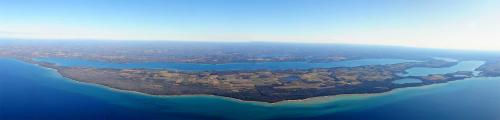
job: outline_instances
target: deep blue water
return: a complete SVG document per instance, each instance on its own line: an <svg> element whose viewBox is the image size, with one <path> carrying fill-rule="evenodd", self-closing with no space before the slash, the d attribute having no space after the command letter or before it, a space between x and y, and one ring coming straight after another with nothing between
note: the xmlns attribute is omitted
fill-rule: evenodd
<svg viewBox="0 0 500 120"><path fill-rule="evenodd" d="M11 59L0 59L0 120L23 120L27 119L40 120L46 119L48 120L61 119L74 120L79 119L86 120L93 119L97 120L102 119L161 119L165 118L172 119L199 119L206 118L205 116L197 115L173 114L160 113L152 111L144 111L132 109L114 104L108 101L73 91L63 89L63 87L74 87L75 84L70 84L61 77L54 77L54 71L52 71Z"/></svg>
<svg viewBox="0 0 500 120"><path fill-rule="evenodd" d="M500 78L474 78L442 84L419 87L399 89L394 91L380 94L360 95L344 95L332 97L315 98L303 101L294 101L271 104L256 102L244 102L226 98L210 96L184 96L166 97L145 95L132 92L120 91L97 85L77 82L62 77L53 70L11 59L0 59L0 120L19 119L304 119L316 119L371 120L401 119L410 120L469 120L473 119L490 120L500 120L500 93Z"/></svg>
<svg viewBox="0 0 500 120"><path fill-rule="evenodd" d="M238 63L216 64L207 64L185 63L162 63L158 62L136 63L125 63L125 64L95 61L75 59L59 58L38 58L34 61L40 61L54 63L65 66L79 66L99 68L139 68L160 69L164 69L186 71L207 71L214 70L218 71L233 70L259 70L263 69L270 70L297 69L323 68L338 67L351 67L367 65L393 64L407 62L418 62L414 60L392 59L369 59L353 60L334 62L320 63L298 62L274 62L252 63Z"/></svg>

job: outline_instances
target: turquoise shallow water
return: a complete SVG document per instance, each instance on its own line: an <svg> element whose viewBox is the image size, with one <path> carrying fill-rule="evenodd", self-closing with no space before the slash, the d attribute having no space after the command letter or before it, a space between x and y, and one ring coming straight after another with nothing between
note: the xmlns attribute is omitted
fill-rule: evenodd
<svg viewBox="0 0 500 120"><path fill-rule="evenodd" d="M54 63L65 66L79 66L99 68L139 68L160 69L164 69L186 71L208 71L213 70L217 71L236 70L258 70L262 69L271 70L296 69L324 68L337 67L350 67L368 65L394 64L398 63L409 62L419 62L414 60L392 59L369 59L353 60L334 62L320 63L298 62L274 62L252 63L238 63L216 64L207 64L185 63L161 63L157 62L139 63L124 63L126 64L104 62L84 60L73 59L59 58L38 58L34 61L40 61Z"/></svg>
<svg viewBox="0 0 500 120"><path fill-rule="evenodd" d="M407 74L402 75L405 76L426 76L432 74L442 74L451 73L459 71L475 71L475 69L479 67L485 63L484 61L461 61L456 65L451 67L439 68L433 68L417 67L406 70Z"/></svg>
<svg viewBox="0 0 500 120"><path fill-rule="evenodd" d="M245 102L227 98L212 96L153 96L132 92L116 90L99 85L77 82L63 77L53 70L11 59L0 59L0 78L0 119L17 118L74 119L136 119L140 118L149 119L329 119L360 120L364 119L381 120L389 119L426 120L432 119L449 120L472 119L495 120L500 119L497 112L500 111L500 78L474 78L448 83L419 87L398 89L390 92L376 94L354 95L342 95L330 97L321 97L300 101L291 101L274 104L255 102Z"/></svg>

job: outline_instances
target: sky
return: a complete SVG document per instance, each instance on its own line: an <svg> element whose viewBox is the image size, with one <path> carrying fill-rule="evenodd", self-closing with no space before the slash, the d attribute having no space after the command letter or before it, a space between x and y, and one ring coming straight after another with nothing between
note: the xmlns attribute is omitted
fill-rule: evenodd
<svg viewBox="0 0 500 120"><path fill-rule="evenodd" d="M500 2L496 0L0 0L0 38L67 40L161 40L188 41L216 41L239 42L257 41L274 42L327 43L371 44L454 49L500 50Z"/></svg>

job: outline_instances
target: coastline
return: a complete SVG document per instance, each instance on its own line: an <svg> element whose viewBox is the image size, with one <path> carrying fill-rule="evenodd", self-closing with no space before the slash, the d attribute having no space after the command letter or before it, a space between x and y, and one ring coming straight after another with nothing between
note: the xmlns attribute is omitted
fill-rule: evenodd
<svg viewBox="0 0 500 120"><path fill-rule="evenodd" d="M441 82L451 81L453 79L448 79L441 81L430 81L420 84L413 84L395 85L389 82L403 78L393 74L389 75L390 79L385 79L384 82L373 82L369 81L365 84L353 87L352 89L348 88L332 89L323 89L298 91L297 93L289 92L281 96L263 95L260 90L254 91L250 91L250 93L240 93L232 92L234 93L214 92L167 92L170 91L176 91L176 89L156 89L154 86L150 89L146 87L141 88L133 85L140 85L139 83L145 81L127 82L123 82L124 86L114 84L122 81L116 81L118 77L114 76L114 79L99 79L104 78L110 74L97 74L99 77L87 79L90 74L92 78L95 73L108 73L105 70L109 70L112 75L117 75L113 72L121 69L107 68L100 72L91 72L87 74L83 74L78 71L68 72L64 65L58 65L57 63L32 61L28 58L27 62L40 65L44 67L53 68L59 70L57 72L66 77L73 80L104 85L104 86L119 89L140 92L151 95L162 96L160 95L169 96L196 95L213 95L233 98L245 101L255 101L271 103L293 100L300 100L315 97L319 97L336 95L347 94L368 94L386 92L396 88L419 86L438 83ZM361 72L372 71L376 73L375 78L378 75L384 76L384 73L374 71L374 69L363 70L363 66L367 66L370 67L375 65L360 65L360 67L355 67ZM414 65L419 66L418 63L400 61L396 64L401 64L413 66ZM445 64L438 62L438 65L445 67L455 65L458 63L445 63ZM261 90L268 91L268 86L264 86ZM87 67L73 67L76 69L84 69ZM338 69L351 68L343 67L333 67ZM431 62L423 64L424 66L427 64L435 64ZM309 92L308 94L300 95L300 94ZM382 64L378 62L374 62L377 64ZM137 69L141 71L145 69ZM155 73L153 72L145 72L148 73ZM153 79L160 80L153 77ZM247 95L251 97L244 97ZM379 65L374 67L380 67ZM286 70L281 72L287 72ZM338 79L337 77L332 79ZM375 86L381 86L378 88Z"/></svg>
<svg viewBox="0 0 500 120"><path fill-rule="evenodd" d="M352 97L368 97L381 96L396 93L403 90L415 88L416 89L424 89L433 87L438 86L442 86L450 83L469 79L478 78L490 78L488 77L475 77L456 80L452 80L444 82L425 85L404 87L396 88L388 90L389 91L370 93L364 93L346 94L342 94L322 96L312 97L303 99L291 100L286 100L275 102L253 101L223 96L214 95L206 94L200 94L178 95L156 95L135 91L129 90L125 90L111 87L104 85L94 83L84 82L76 80L66 77L59 73L57 69L52 68L43 66L39 64L16 59L13 59L30 64L55 72L59 76L73 83L95 86L106 89L119 92L123 92L152 97L163 98L175 98L196 97L200 97L220 99L232 102L245 103L264 106L278 106L286 104L305 104L309 105L316 104L330 103L330 102L344 99L348 99Z"/></svg>
<svg viewBox="0 0 500 120"><path fill-rule="evenodd" d="M267 119L276 118L277 116L298 118L331 114L362 110L375 108L411 98L433 94L437 91L447 90L457 90L455 86L464 87L474 83L477 79L481 81L497 79L499 77L479 77L463 80L454 81L414 87L397 88L387 92L362 94L343 94L328 96L313 97L299 100L290 100L272 103L253 101L248 101L227 97L211 95L152 95L134 91L124 90L113 88L98 84L77 81L63 76L54 69L13 59L19 62L42 69L47 76L53 78L60 83L62 82L64 86L47 84L55 88L78 94L88 95L115 105L126 107L132 109L148 111L151 110L162 113L197 114L211 116L221 116L228 119ZM209 107L201 110L193 110L192 107ZM257 115L244 114L248 112L256 113ZM237 109L239 110L233 111L230 109ZM240 111L239 108L245 108ZM267 112L274 111L271 113Z"/></svg>

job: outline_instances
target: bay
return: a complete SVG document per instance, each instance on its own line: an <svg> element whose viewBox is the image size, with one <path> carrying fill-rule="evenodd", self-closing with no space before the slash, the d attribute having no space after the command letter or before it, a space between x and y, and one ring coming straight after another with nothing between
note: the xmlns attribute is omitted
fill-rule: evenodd
<svg viewBox="0 0 500 120"><path fill-rule="evenodd" d="M91 67L96 68L108 68L129 69L136 68L159 69L163 69L185 71L217 71L240 70L274 70L297 69L324 68L337 67L351 67L369 65L380 65L401 63L408 62L419 62L415 60L393 59L368 59L352 60L333 62L314 63L308 62L272 62L250 63L235 63L213 64L186 63L153 62L135 63L116 63L106 62L87 60L76 59L60 58L36 58L35 61L44 62L54 63L58 65L67 66Z"/></svg>

